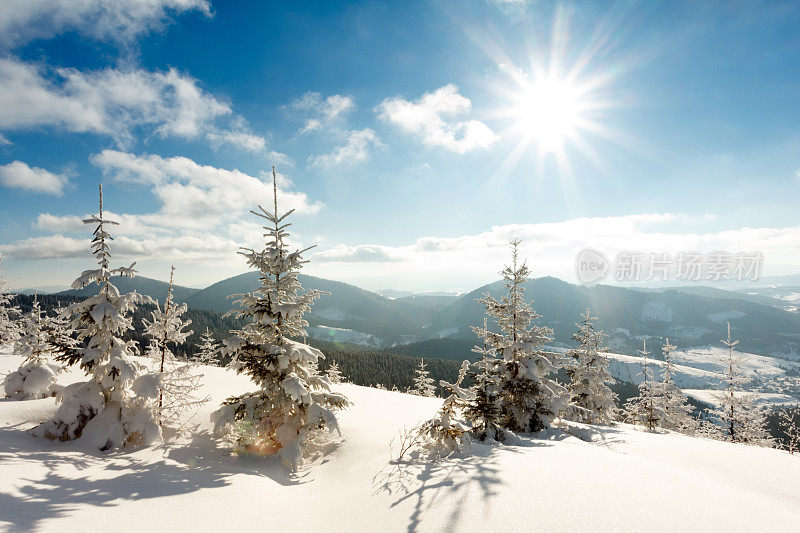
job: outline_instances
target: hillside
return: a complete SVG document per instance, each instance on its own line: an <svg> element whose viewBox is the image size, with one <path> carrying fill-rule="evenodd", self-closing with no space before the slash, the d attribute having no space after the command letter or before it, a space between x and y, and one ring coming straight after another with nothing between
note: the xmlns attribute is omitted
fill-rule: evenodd
<svg viewBox="0 0 800 533"><path fill-rule="evenodd" d="M247 379L215 367L205 367L202 391L213 399L194 415L188 432L163 446L111 453L84 450L80 441L65 443L37 440L24 430L53 413L54 400L0 401L0 527L10 531L104 531L112 527L116 531L300 530L339 531L519 531L534 528L549 531L674 530L795 531L800 503L800 461L786 452L693 438L675 434L651 434L623 424L608 428L575 424L520 439L512 445L472 445L470 453L431 463L390 464L390 450L400 431L432 415L442 401L350 385L337 386L354 404L339 415L344 442L293 477L271 457L237 457L218 447L209 434L209 414L226 396L253 388ZM19 358L0 352L0 374L17 366ZM64 384L79 378L72 370L61 377Z"/></svg>
<svg viewBox="0 0 800 533"><path fill-rule="evenodd" d="M299 279L305 290L313 289L330 292L316 301L311 311L306 317L311 325L323 325L353 330L358 332L376 336L386 343L401 342L406 337L416 337L424 334L425 316L419 316L415 307L404 302L398 302L348 284L300 274ZM212 310L222 314L234 308L234 301L228 298L229 295L251 291L258 287L259 273L254 271L220 281L191 295L187 300L188 305L196 308Z"/></svg>
<svg viewBox="0 0 800 533"><path fill-rule="evenodd" d="M722 337L726 321L731 321L735 337L740 339L740 348L744 351L796 360L800 355L800 316L775 307L740 299L689 294L675 289L653 292L603 285L589 287L570 284L555 278L546 277L529 280L525 285L527 297L534 300L534 308L542 316L541 323L554 329L554 339L557 344L569 345L579 314L588 307L598 318L597 326L609 335L608 345L611 350L632 354L641 347L641 338L655 337L662 340L666 337L680 348L717 344ZM464 295L438 312L430 327L430 336L474 338L468 326L482 323L484 310L476 300L486 291L499 298L505 289L501 282L495 282Z"/></svg>
<svg viewBox="0 0 800 533"><path fill-rule="evenodd" d="M649 290L600 285L591 287L570 284L555 278L547 277L529 280L526 284L526 296L534 300L534 307L542 316L541 323L553 328L555 346L570 346L575 322L587 306L599 318L598 325L608 335L607 346L615 352L634 354L644 338L654 338L657 344L667 337L681 349L716 345L723 335L726 321L730 321L742 350L800 362L800 314L786 310L794 304L786 300L701 286ZM504 292L503 284L498 281L458 297L440 294L421 294L389 298L348 284L300 274L299 279L305 288L329 292L316 301L307 317L311 327L309 335L337 342L358 343L380 348L424 342L439 338L459 339L464 348L455 350L441 343L439 357L464 358L475 339L470 327L482 323L485 311L477 300L487 291L498 297ZM258 272L250 272L218 282L202 290L175 286L176 299L194 308L224 313L236 307L229 295L250 291L258 286ZM142 277L113 279L122 292L134 290L163 301L167 288L167 283ZM96 284L79 291L64 291L58 295L87 295L97 290ZM420 345L402 353L422 355L427 346Z"/></svg>
<svg viewBox="0 0 800 533"><path fill-rule="evenodd" d="M169 283L141 276L137 276L133 278L123 277L114 277L111 282L122 292L130 292L136 290L138 293L146 295L163 303L167 295ZM97 294L100 286L96 284L91 284L79 290L71 289L57 293L58 295L77 296L84 298ZM199 290L179 285L173 284L173 293L175 301L182 303L186 301Z"/></svg>

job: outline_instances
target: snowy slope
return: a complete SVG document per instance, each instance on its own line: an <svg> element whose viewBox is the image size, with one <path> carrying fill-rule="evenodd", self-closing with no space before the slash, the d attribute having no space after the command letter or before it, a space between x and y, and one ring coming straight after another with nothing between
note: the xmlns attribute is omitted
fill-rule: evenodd
<svg viewBox="0 0 800 533"><path fill-rule="evenodd" d="M661 369L664 365L663 361L621 354L605 353L609 360L609 370L614 378L618 380L638 384L643 380L643 366L646 361L657 375L660 375ZM675 374L673 378L677 386L681 388L688 388L701 389L718 387L720 380L720 375L711 371L675 364Z"/></svg>
<svg viewBox="0 0 800 533"><path fill-rule="evenodd" d="M770 394L775 393L782 397L788 395L796 398L796 403L800 403L800 379L787 375L787 369L796 372L800 371L800 364L765 356L747 353L740 353L742 361L742 372L750 381L745 385L748 390L758 391L766 403L775 403L768 400ZM675 382L681 389L719 389L721 377L725 371L724 358L728 355L724 349L713 347L704 347L672 352L672 357L675 364ZM605 353L610 361L609 370L616 379L637 384L642 381L643 358L613 353ZM664 365L663 361L648 358L647 361L658 375Z"/></svg>
<svg viewBox="0 0 800 533"><path fill-rule="evenodd" d="M757 392L743 393L736 392L734 396L739 397L749 394L756 396L756 404L766 407L773 407L787 405L796 405L800 403L797 399L785 394ZM684 394L698 401L714 407L719 407L722 403L715 397L721 392L707 389L683 389Z"/></svg>
<svg viewBox="0 0 800 533"><path fill-rule="evenodd" d="M214 367L205 369L205 387L214 400L196 415L192 435L160 447L113 454L82 450L77 443L56 443L35 439L24 431L36 421L46 418L54 408L52 399L21 402L0 399L0 528L12 531L209 531L213 530L276 531L407 531L722 530L795 531L800 505L800 458L783 452L691 438L674 434L647 434L624 424L614 428L589 428L590 443L556 430L544 439L528 439L520 446L473 446L473 455L429 464L394 466L388 463L390 443L399 430L433 414L441 400L342 384L341 388L355 404L339 417L346 441L328 457L293 478L269 457L233 457L215 446L208 435L208 414L226 395L251 388L247 380ZM0 374L18 366L19 357L0 354ZM65 383L80 374L72 372L64 377Z"/></svg>

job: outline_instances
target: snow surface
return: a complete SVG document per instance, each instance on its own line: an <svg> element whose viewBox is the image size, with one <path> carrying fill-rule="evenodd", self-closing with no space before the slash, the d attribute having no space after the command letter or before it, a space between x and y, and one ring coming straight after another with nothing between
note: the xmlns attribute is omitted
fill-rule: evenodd
<svg viewBox="0 0 800 533"><path fill-rule="evenodd" d="M162 446L112 453L82 450L78 443L60 443L34 438L25 430L53 415L54 398L26 401L0 400L0 528L12 531L208 531L212 530L343 531L543 531L586 530L796 531L800 501L800 457L785 452L667 434L649 434L623 424L612 428L572 425L570 431L590 442L556 429L511 446L473 445L469 455L423 464L390 465L390 443L400 430L432 416L442 401L345 384L336 386L355 404L339 416L345 443L292 478L274 457L236 457L217 447L209 436L209 415L226 396L253 388L247 379L215 367L206 367L202 393L213 396L189 424L191 432ZM0 374L16 368L22 359L0 352ZM84 378L72 368L59 377L62 385Z"/></svg>
<svg viewBox="0 0 800 533"><path fill-rule="evenodd" d="M741 397L745 395L755 395L755 404L765 407L774 407L784 405L795 405L800 404L800 400L785 394L757 392L735 392L735 397ZM705 389L683 389L683 393L696 400L717 408L721 407L721 403L715 396L722 392Z"/></svg>
<svg viewBox="0 0 800 533"><path fill-rule="evenodd" d="M714 347L702 347L672 352L672 359L675 366L675 382L681 389L707 389L719 387L721 378L726 369L723 358L727 357L727 349ZM800 364L776 358L743 352L738 352L742 359L742 373L751 380L747 388L769 387L775 384L775 378L787 377L787 368L800 372ZM604 353L611 360L609 370L616 379L637 384L641 383L644 358L614 353ZM647 358L647 364L656 365L655 372L659 373L664 364L663 361Z"/></svg>

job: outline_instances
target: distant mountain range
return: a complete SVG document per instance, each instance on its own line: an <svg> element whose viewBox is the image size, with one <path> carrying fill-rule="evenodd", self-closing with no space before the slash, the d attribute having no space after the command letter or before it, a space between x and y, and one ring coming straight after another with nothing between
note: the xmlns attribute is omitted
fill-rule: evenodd
<svg viewBox="0 0 800 533"><path fill-rule="evenodd" d="M169 284L165 282L141 276L137 276L133 278L123 277L114 277L111 282L122 292L129 292L135 290L139 293L146 295L162 303L166 300ZM87 297L96 294L99 290L98 284L91 284L79 290L71 289L59 292L58 294L73 296ZM177 285L173 285L173 291L174 299L180 303L187 302L188 298L200 290Z"/></svg>
<svg viewBox="0 0 800 533"><path fill-rule="evenodd" d="M657 289L639 289L601 285L590 287L575 285L550 277L530 280L526 284L526 297L534 301L534 308L542 317L539 322L554 329L554 345L569 346L580 314L588 307L599 318L598 325L608 336L609 349L623 353L634 354L645 338L651 339L647 346L656 354L665 337L682 349L698 346L717 345L723 336L726 322L730 321L743 351L800 360L800 315L792 310L795 291L790 287L775 292L774 288L726 290L705 286L694 286ZM374 337L381 346L416 344L410 349L398 348L397 354L442 349L452 358L461 357L476 339L470 328L483 322L483 307L475 300L486 292L499 297L504 291L503 283L498 281L457 297L451 294L414 294L389 298L348 284L300 274L299 279L305 289L317 289L331 293L318 299L307 317L311 326L330 326L330 328L315 328L315 332L323 331L329 341L345 342L357 336L340 330L347 329ZM251 291L258 286L259 272L249 272L216 283L204 289L174 286L175 299L194 308L224 313L236 307L229 295ZM135 290L163 302L167 291L167 283L143 277L113 279L121 291ZM69 290L59 294L85 296L97 292L97 286L90 286L80 291ZM438 338L455 339L455 343L427 342Z"/></svg>

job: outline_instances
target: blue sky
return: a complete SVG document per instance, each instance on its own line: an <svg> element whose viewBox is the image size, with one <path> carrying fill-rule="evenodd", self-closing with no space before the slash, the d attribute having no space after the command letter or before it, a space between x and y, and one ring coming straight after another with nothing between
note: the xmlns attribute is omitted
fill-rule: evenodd
<svg viewBox="0 0 800 533"><path fill-rule="evenodd" d="M179 284L201 286L246 270L236 246L258 246L260 232L248 209L270 200L264 178L273 164L279 169L282 205L296 208L295 244L316 246L308 272L370 288L468 289L493 279L508 255L504 242L518 235L534 274L573 278L575 253L588 245L611 256L621 250L676 253L687 250L762 251L767 274L800 273L796 208L800 175L800 7L789 3L528 2L487 0L466 2L206 2L202 0L161 0L154 2L47 2L7 1L0 9L0 243L5 274L15 287L66 285L89 264L88 232L77 219L96 210L96 183L104 182L107 209L122 217L113 256L121 262L138 260L141 274L163 280L175 262Z"/></svg>

